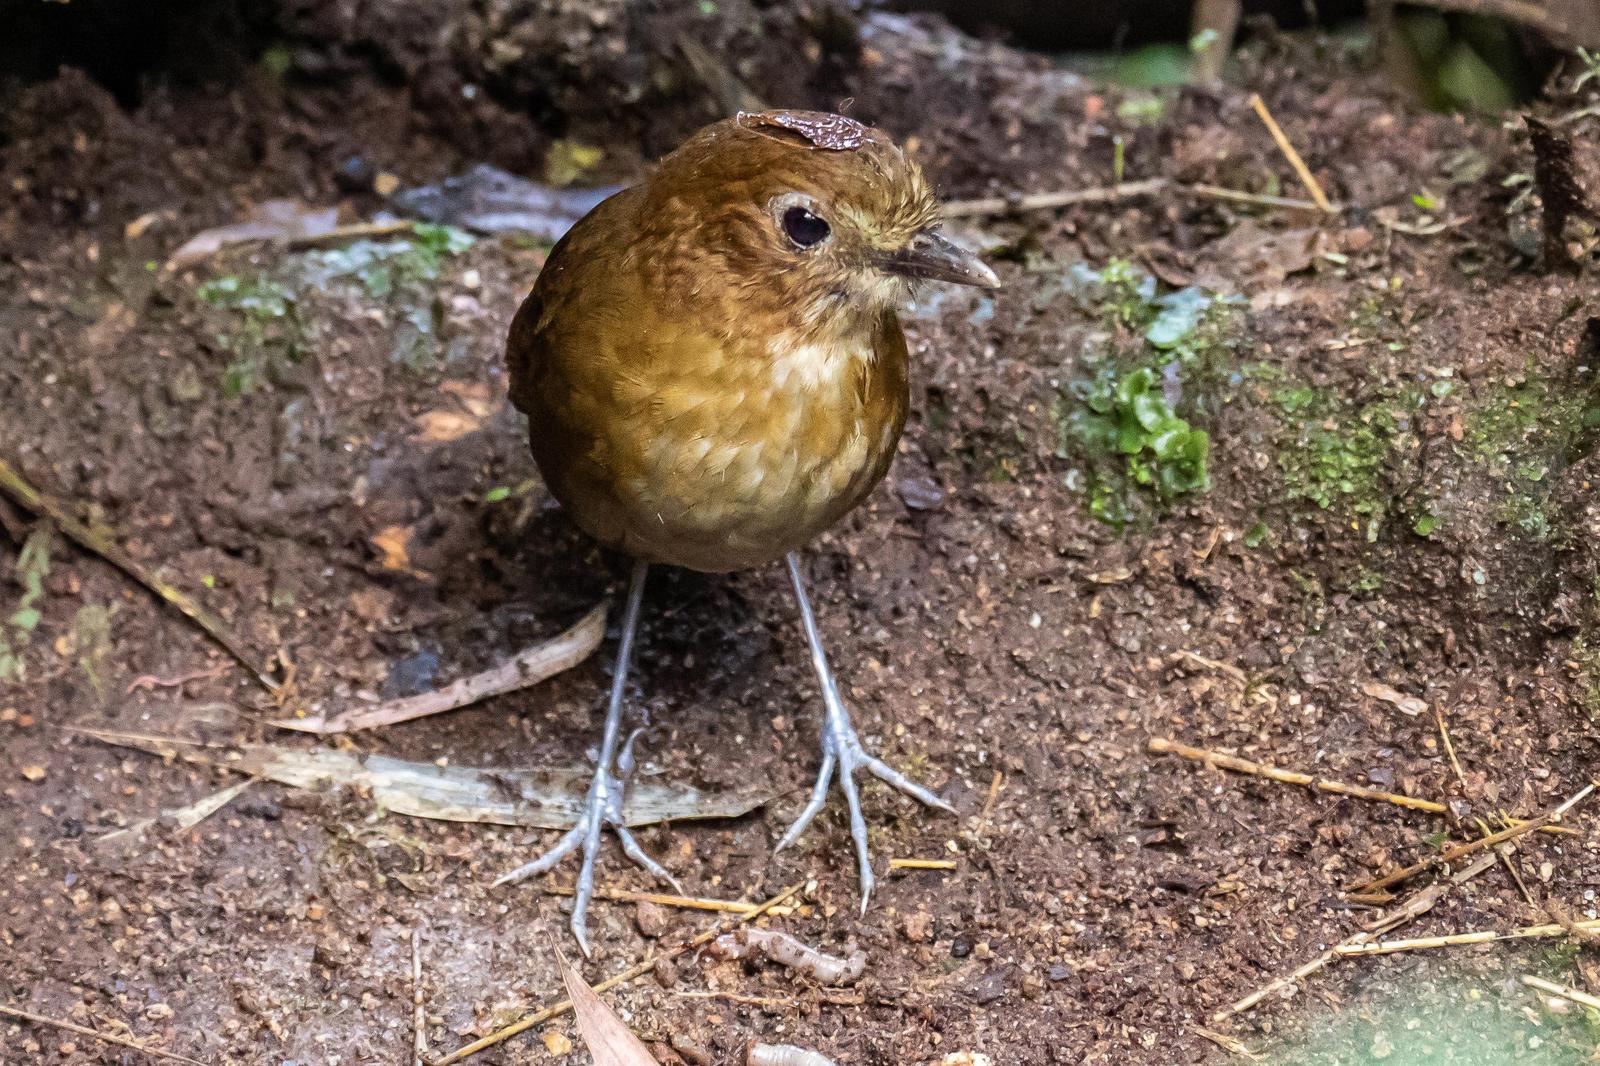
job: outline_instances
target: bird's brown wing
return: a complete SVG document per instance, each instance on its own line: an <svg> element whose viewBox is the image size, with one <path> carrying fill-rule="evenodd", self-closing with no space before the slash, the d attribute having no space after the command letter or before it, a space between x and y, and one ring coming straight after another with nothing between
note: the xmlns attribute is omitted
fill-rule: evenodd
<svg viewBox="0 0 1600 1066"><path fill-rule="evenodd" d="M515 315L510 328L506 351L510 384L509 392L513 405L524 414L530 414L535 400L532 393L536 365L541 362L542 340L538 327L543 314L544 303L536 289L526 297Z"/></svg>

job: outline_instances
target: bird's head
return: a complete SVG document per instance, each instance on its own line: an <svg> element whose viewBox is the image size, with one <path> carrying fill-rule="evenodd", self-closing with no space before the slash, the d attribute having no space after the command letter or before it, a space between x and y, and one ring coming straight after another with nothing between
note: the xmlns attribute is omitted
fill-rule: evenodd
<svg viewBox="0 0 1600 1066"><path fill-rule="evenodd" d="M646 185L645 218L664 254L688 265L691 285L730 287L738 305L747 312L778 312L818 330L840 329L850 321L871 322L910 296L914 282L928 280L994 288L1000 281L980 258L939 234L939 207L919 167L883 133L843 116L817 112L747 112L707 127L662 161Z"/></svg>

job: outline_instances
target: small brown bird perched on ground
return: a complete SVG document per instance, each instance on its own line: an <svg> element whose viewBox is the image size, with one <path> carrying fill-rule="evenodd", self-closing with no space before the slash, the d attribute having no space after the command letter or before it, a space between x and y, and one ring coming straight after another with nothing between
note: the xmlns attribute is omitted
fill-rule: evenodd
<svg viewBox="0 0 1600 1066"><path fill-rule="evenodd" d="M579 526L602 543L635 556L597 772L581 819L551 851L496 882L539 874L579 847L584 852L571 928L587 954L586 913L602 827L611 826L630 858L674 887L671 876L641 849L620 818L634 737L619 747L623 694L648 566L658 562L718 573L785 559L825 705L822 766L808 804L777 847L791 845L823 806L835 771L848 803L865 907L874 883L854 773L861 768L926 804L950 810L949 805L864 750L827 665L795 552L861 502L886 473L902 430L908 401L907 349L896 311L918 278L995 288L999 280L981 260L937 234L938 206L918 167L884 134L840 115L776 111L742 114L705 128L663 160L646 180L602 202L557 244L512 324L507 349L513 403L529 417L531 450L549 488Z"/></svg>

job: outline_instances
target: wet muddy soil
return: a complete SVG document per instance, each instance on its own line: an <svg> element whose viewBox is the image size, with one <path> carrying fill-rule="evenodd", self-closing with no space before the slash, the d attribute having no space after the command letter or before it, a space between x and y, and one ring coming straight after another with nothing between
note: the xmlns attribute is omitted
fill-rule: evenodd
<svg viewBox="0 0 1600 1066"><path fill-rule="evenodd" d="M986 247L1007 284L999 295L932 294L906 319L915 365L912 421L887 483L806 556L821 627L865 738L956 806L953 818L866 787L876 856L953 860L953 870L891 871L860 918L847 828L835 803L793 853L771 854L815 773L819 702L782 574L658 574L650 586L634 688L645 774L715 792L770 781L778 796L747 817L650 828L641 837L695 896L756 900L803 880L803 906L771 923L827 951L865 950L866 974L843 994L774 966L688 955L611 996L665 1062L739 1063L749 1039L813 1047L844 1063L1065 1062L1167 1064L1229 1059L1204 1028L1281 1062L1592 1062L1595 1022L1524 989L1523 973L1600 993L1593 948L1571 937L1337 960L1294 992L1219 1021L1212 1015L1358 931L1374 914L1349 887L1563 802L1595 774L1600 672L1594 440L1599 302L1593 269L1547 272L1526 255L1531 157L1518 127L1416 112L1338 48L1294 38L1258 44L1236 89L1158 94L1116 93L929 21L871 18L842 52L836 26L798 21L799 42L744 33L738 73L768 100L854 110L904 139L951 199L1157 178L1295 198L1306 195L1246 101L1258 90L1340 209L1335 215L1217 199L1184 189L1053 213L963 219L955 231ZM560 996L550 944L564 942L571 867L514 888L489 883L551 842L548 832L399 817L360 792L256 784L189 829L160 820L118 845L96 838L237 783L237 774L86 738L85 727L219 744L314 745L267 723L418 691L484 667L561 630L621 587L627 563L594 550L540 490L499 361L507 324L545 256L538 241L427 231L322 248L236 247L181 271L162 265L186 238L281 197L367 219L386 206L373 175L419 185L492 156L378 59L307 73L308 57L270 52L238 78L119 97L75 70L12 91L0 122L0 457L207 607L292 685L275 702L182 617L12 502L0 506L0 1004L134 1037L211 1064L411 1063L415 933L427 1054L438 1057ZM593 751L613 643L547 683L444 716L323 742L340 750L460 766L582 766ZM1595 919L1600 852L1593 802L1575 808L1566 834L1535 834L1395 936ZM612 143L587 115L582 153L544 113L520 153L534 178L554 143L594 181L625 179L660 137L716 114L707 89L692 107L626 103ZM1170 424L1208 434L1209 451L1168 477L1152 443L1144 472L1093 432L1143 368ZM592 911L595 981L708 926L708 915L601 900ZM1445 815L1305 789L1148 752L1157 737L1449 806ZM0 1063L135 1062L138 1054L40 1025L0 1018ZM484 1063L585 1061L564 1018L481 1053ZM602 884L654 887L608 850ZM496 113L517 114L517 91L489 86ZM1162 319L1196 285L1196 320Z"/></svg>

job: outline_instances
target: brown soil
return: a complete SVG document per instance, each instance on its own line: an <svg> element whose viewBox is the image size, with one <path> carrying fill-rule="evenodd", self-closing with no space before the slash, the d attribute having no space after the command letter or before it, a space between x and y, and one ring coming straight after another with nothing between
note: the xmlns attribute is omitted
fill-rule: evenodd
<svg viewBox="0 0 1600 1066"><path fill-rule="evenodd" d="M1499 126L1415 112L1332 48L1274 40L1246 62L1249 88L1260 90L1345 214L1330 222L1176 195L986 225L1008 287L991 304L954 292L907 323L918 364L912 425L887 485L808 555L822 626L864 732L887 759L938 785L960 816L931 815L873 785L866 790L876 855L956 858L956 870L888 876L863 920L837 802L793 854L770 854L815 770L817 698L781 574L658 575L650 587L634 703L649 712L648 771L715 790L770 776L789 792L740 821L647 830L644 842L697 894L758 899L801 877L817 880L806 910L780 926L827 950L859 944L871 960L854 1002L771 967L690 957L612 997L668 1061L740 1063L747 1039L803 1044L848 1063L930 1062L970 1049L1007 1064L1200 1062L1220 1053L1193 1026L1355 931L1369 915L1340 890L1478 832L1472 819L1537 813L1577 791L1595 767L1595 579L1592 434L1553 428L1592 407L1594 275L1536 272L1507 239L1508 175L1532 170L1524 142ZM263 324L199 295L208 279L296 278L307 254L258 247L173 276L150 268L188 236L274 196L344 206L353 219L382 205L339 181L352 156L420 183L484 157L501 117L524 133L499 160L538 159L570 103L503 78L471 136L368 42L314 79L303 55L285 79L260 66L214 87L149 85L135 103L72 70L11 94L0 150L0 455L226 618L264 663L281 651L308 711L449 680L556 632L617 586L625 564L595 552L540 495L498 361L506 325L544 255L526 242L485 239L443 260L437 279L382 294L349 279L292 289L292 310ZM191 831L152 827L131 854L92 843L105 830L196 800L235 778L84 739L72 727L310 746L263 723L275 711L237 669L172 688L127 690L139 675L178 676L224 662L193 626L57 535L31 635L9 628L27 673L0 686L0 1003L144 1038L209 1063L410 1063L410 935L421 930L428 1047L441 1054L559 995L550 943L565 943L564 900L533 884L493 891L488 882L549 842L549 834L387 817L361 796L258 785ZM743 75L768 99L827 106L853 95L857 113L906 138L950 197L1106 184L1120 136L1126 173L1301 194L1240 92L1183 92L1152 120L1038 61L962 39L935 23L873 23L859 50L834 48L838 27L813 17L767 39L745 26ZM1090 517L1057 452L1059 396L1093 355L1138 339L1062 290L1068 264L1133 259L1169 282L1230 278L1248 295L1189 402L1212 436L1211 487L1121 534ZM1579 1015L1551 1013L1516 981L1528 971L1600 991L1591 959L1546 941L1343 961L1308 981L1305 996L1214 1025L1285 1062L1588 1062L1596 1030ZM542 686L446 716L349 738L350 750L479 765L580 764L596 739L608 651ZM1453 804L1457 819L1318 794L1145 753L1155 735ZM1592 804L1574 815L1578 835L1526 838L1514 860L1535 899L1593 919L1600 858ZM716 109L681 85L678 100L623 101L602 175L614 178ZM1546 921L1499 868L1449 895L1406 936ZM1299 438L1320 432L1382 448L1325 509L1294 494ZM706 924L675 910L664 934L625 904L596 903L597 979ZM133 1062L138 1056L59 1031L0 1019L0 1062ZM0 617L22 595L30 515L0 503ZM1246 225L1326 234L1286 278L1237 236ZM1412 717L1361 692L1377 681L1443 708L1464 776L1453 774L1431 713ZM536 1031L481 1055L482 1063L551 1062ZM1445 200L1443 231L1408 235L1382 221L1416 222L1425 190ZM426 439L429 411L478 424L452 441ZM608 848L602 881L651 888ZM374 544L397 528L408 536L405 567ZM1283 394L1322 396L1308 416Z"/></svg>

